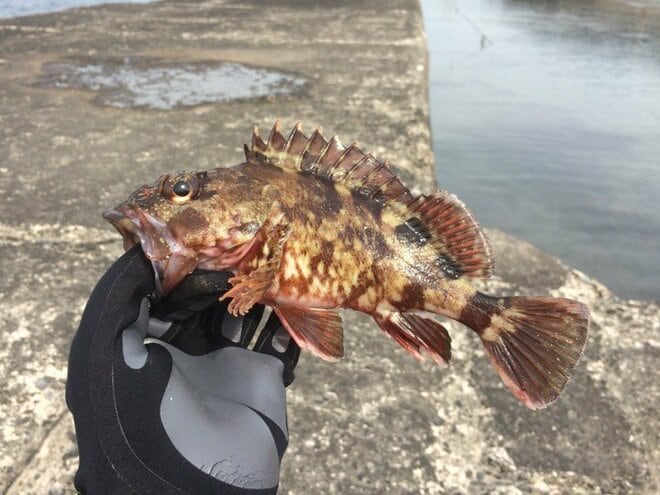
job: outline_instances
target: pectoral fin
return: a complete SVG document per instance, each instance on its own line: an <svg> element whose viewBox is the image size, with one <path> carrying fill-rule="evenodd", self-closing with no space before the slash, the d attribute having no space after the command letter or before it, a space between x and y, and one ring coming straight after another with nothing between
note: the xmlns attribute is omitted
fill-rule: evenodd
<svg viewBox="0 0 660 495"><path fill-rule="evenodd" d="M251 246L241 262L237 274L229 280L233 287L219 299L232 298L227 310L234 315L245 315L253 305L263 300L280 267L283 244L288 237L289 227L286 217L278 204L274 203L267 219L257 232Z"/></svg>
<svg viewBox="0 0 660 495"><path fill-rule="evenodd" d="M274 271L270 269L260 269L248 274L238 274L228 280L232 284L232 288L220 297L221 301L227 298L232 299L228 306L228 310L233 316L244 315L257 303L263 299L268 288L272 282L274 275Z"/></svg>
<svg viewBox="0 0 660 495"><path fill-rule="evenodd" d="M327 361L336 361L343 356L343 332L341 316L336 311L319 309L302 308L294 306L275 306L274 310L287 330L301 348L310 350L315 354Z"/></svg>

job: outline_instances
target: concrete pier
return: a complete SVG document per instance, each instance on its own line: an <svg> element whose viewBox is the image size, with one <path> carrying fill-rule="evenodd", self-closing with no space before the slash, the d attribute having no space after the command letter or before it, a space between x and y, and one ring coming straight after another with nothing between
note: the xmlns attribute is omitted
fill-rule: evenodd
<svg viewBox="0 0 660 495"><path fill-rule="evenodd" d="M394 163L405 182L419 192L430 192L434 185L428 118L426 49L421 14L416 0L306 2L297 0L165 2L143 5L110 5L0 21L0 334L5 345L0 346L0 491L12 494L69 493L77 459L72 423L64 403L67 350L85 302L97 279L121 252L120 236L100 218L100 211L122 199L139 184L177 168L206 169L239 162L253 123L267 129L279 117L287 127L300 119L309 130L318 125L348 142L357 138L363 148ZM453 366L444 371L430 362L418 363L382 334L366 316L352 313L346 317L346 359L331 365L304 353L289 392L290 444L282 466L281 493L395 493L657 493L659 472L658 373L660 310L656 305L617 299L602 285L531 246L496 231L490 231L498 261L496 276L483 287L493 293L549 295L577 298L593 306L593 323L586 353L560 401L541 413L528 411L507 392L485 358L477 338L458 324L447 324L453 338ZM100 68L110 76L121 68L198 70L236 62L289 75L303 82L280 94L154 109L129 96L122 99L102 84L74 84L68 76L47 79L53 64Z"/></svg>

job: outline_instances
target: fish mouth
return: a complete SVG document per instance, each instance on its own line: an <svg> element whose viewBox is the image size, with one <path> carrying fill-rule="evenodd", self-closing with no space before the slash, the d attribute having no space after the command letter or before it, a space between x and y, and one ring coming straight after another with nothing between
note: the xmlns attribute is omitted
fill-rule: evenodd
<svg viewBox="0 0 660 495"><path fill-rule="evenodd" d="M132 210L126 207L121 207L113 209L108 209L102 212L102 217L113 225L122 237L124 250L128 250L141 241L139 233L138 223L133 219L131 214Z"/></svg>
<svg viewBox="0 0 660 495"><path fill-rule="evenodd" d="M124 249L127 250L139 243L145 255L151 262L155 274L157 295L166 295L184 278L198 266L199 260L194 252L186 248L172 234L166 223L142 210L125 205L121 205L115 208L106 210L102 213L102 217L113 225L122 236Z"/></svg>
<svg viewBox="0 0 660 495"><path fill-rule="evenodd" d="M140 243L145 254L150 260L166 260L172 253L164 237L172 237L163 235L167 229L166 224L153 216L145 213L141 210L132 208L128 206L122 205L116 208L105 210L102 214L103 218L111 223L122 236L123 242L123 246L125 250L132 248L135 244Z"/></svg>

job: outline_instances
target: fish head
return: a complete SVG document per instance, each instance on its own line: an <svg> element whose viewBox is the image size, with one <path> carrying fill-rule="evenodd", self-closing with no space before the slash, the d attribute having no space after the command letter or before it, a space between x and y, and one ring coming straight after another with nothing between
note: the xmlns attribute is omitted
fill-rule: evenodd
<svg viewBox="0 0 660 495"><path fill-rule="evenodd" d="M211 172L180 171L162 176L152 183L141 186L116 207L103 212L102 217L110 222L122 236L125 250L139 243L145 255L152 263L156 277L156 289L161 294L167 294L186 276L197 268L218 270L231 269L241 257L241 249L256 233L257 227L255 222L245 222L235 205L240 203L231 193L236 190L222 178L223 171L219 169Z"/></svg>

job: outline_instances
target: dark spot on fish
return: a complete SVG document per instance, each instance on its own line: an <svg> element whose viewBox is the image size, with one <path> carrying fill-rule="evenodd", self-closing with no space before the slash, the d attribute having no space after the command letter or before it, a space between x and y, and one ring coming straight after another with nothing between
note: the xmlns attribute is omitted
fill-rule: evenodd
<svg viewBox="0 0 660 495"><path fill-rule="evenodd" d="M161 195L158 187L154 187L153 185L143 185L142 187L130 194L126 202L129 204L133 204L137 207L143 210L148 210L159 201L161 200Z"/></svg>
<svg viewBox="0 0 660 495"><path fill-rule="evenodd" d="M254 152L252 152L252 156L247 159L251 162L255 161L260 164L265 165L269 164L268 163L268 158L262 153L258 151ZM255 160L253 160L249 158L253 158Z"/></svg>
<svg viewBox="0 0 660 495"><path fill-rule="evenodd" d="M168 228L175 238L180 239L187 235L189 236L193 236L197 233L208 228L209 224L206 218L195 208L187 208L182 211L170 219L167 224Z"/></svg>
<svg viewBox="0 0 660 495"><path fill-rule="evenodd" d="M395 235L404 242L418 246L424 246L431 240L432 234L423 222L418 217L411 217L401 224L400 224L395 227Z"/></svg>
<svg viewBox="0 0 660 495"><path fill-rule="evenodd" d="M460 278L464 273L458 266L456 262L449 257L443 254L439 254L435 261L435 265L449 278L454 280Z"/></svg>
<svg viewBox="0 0 660 495"><path fill-rule="evenodd" d="M365 240L372 250L374 252L379 256L377 257L383 258L391 254L391 250L384 237L382 233L373 229L367 226L364 230L364 236Z"/></svg>
<svg viewBox="0 0 660 495"><path fill-rule="evenodd" d="M353 202L360 213L366 212L370 214L376 223L380 223L382 218L383 204L376 201L372 199L368 198L356 191L352 190L351 191Z"/></svg>
<svg viewBox="0 0 660 495"><path fill-rule="evenodd" d="M312 267L316 267L322 260L327 267L327 264L332 262L333 258L334 250L334 243L330 241L324 240L321 243L318 253L313 256L310 261Z"/></svg>
<svg viewBox="0 0 660 495"><path fill-rule="evenodd" d="M356 232L352 226L347 226L342 232L341 234L344 241L347 245L348 247L352 247L353 243L354 240L356 236Z"/></svg>
<svg viewBox="0 0 660 495"><path fill-rule="evenodd" d="M401 311L405 311L413 309L419 309L424 307L424 289L420 284L413 282L409 282L404 287L401 294L402 298L398 306Z"/></svg>
<svg viewBox="0 0 660 495"><path fill-rule="evenodd" d="M500 299L480 292L477 292L471 299L469 303L464 307L459 318L461 322L481 333L490 325L492 315L500 315L504 309L499 303Z"/></svg>
<svg viewBox="0 0 660 495"><path fill-rule="evenodd" d="M303 172L310 173L314 173L317 166L319 165L314 163L318 155L312 155L308 152L306 150L302 156L300 168Z"/></svg>
<svg viewBox="0 0 660 495"><path fill-rule="evenodd" d="M352 304L356 304L357 300L365 293L369 286L373 285L373 281L370 280L366 272L360 272L357 283L351 287L350 293L347 295L346 300L350 306ZM373 268L373 274L376 278L376 280L380 280L380 272L376 264Z"/></svg>
<svg viewBox="0 0 660 495"><path fill-rule="evenodd" d="M331 180L308 173L303 173L298 176L301 178L302 188L301 192L303 195L301 199L305 201L304 207L309 208L313 210L318 209L320 215L317 215L319 225L321 220L320 216L335 216L340 213L344 205L340 194L336 189L334 184Z"/></svg>
<svg viewBox="0 0 660 495"><path fill-rule="evenodd" d="M331 241L324 240L323 242L322 240L320 252L324 257L326 260L330 260L332 258L334 251L334 243Z"/></svg>
<svg viewBox="0 0 660 495"><path fill-rule="evenodd" d="M200 192L196 198L196 200L207 200L212 198L217 195L218 195L218 191L205 188L203 188Z"/></svg>
<svg viewBox="0 0 660 495"><path fill-rule="evenodd" d="M343 206L342 198L336 188L335 188L333 183L325 183L327 191L325 191L325 199L324 206L327 212L332 215L337 215L341 210Z"/></svg>

